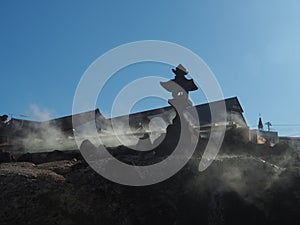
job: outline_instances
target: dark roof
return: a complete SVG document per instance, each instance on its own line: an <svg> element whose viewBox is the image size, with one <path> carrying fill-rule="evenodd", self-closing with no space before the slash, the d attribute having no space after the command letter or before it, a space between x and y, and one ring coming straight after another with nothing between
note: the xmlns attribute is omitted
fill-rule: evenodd
<svg viewBox="0 0 300 225"><path fill-rule="evenodd" d="M58 118L43 122L41 123L44 124L47 126L50 125L50 126L54 126L57 128L62 130L63 131L72 130L73 128L72 122L72 118L76 119L76 121L80 121L78 125L80 125L88 122L94 120L94 119L99 117L104 118L98 109L90 111L67 116Z"/></svg>
<svg viewBox="0 0 300 225"><path fill-rule="evenodd" d="M16 124L20 124L22 128L25 128L23 132L32 131L38 132L42 128L46 126L54 126L59 129L63 131L73 131L72 117L74 117L80 121L78 125L87 123L91 121L96 118L98 120L103 121L102 125L108 122L103 116L98 109L90 111L58 118L47 121L42 122L32 121L26 120L14 119ZM172 106L169 106L161 108L130 114L129 117L134 123L143 121L147 121L146 117L149 117L158 115L162 115L168 119L169 112L175 111ZM223 100L213 102L199 105L195 106L196 110L197 110L200 122L200 125L210 124L211 122L210 106L219 103ZM239 115L238 119L242 120L243 124L247 125L242 113L244 112L241 106L237 97L224 99L227 112L235 112ZM120 116L112 119L119 119L121 120L128 116ZM6 132L3 128L3 132L6 133Z"/></svg>
<svg viewBox="0 0 300 225"><path fill-rule="evenodd" d="M243 113L244 111L237 97L231 97L233 98L228 98L224 100L215 101L210 103L200 104L202 105L197 105L196 108L199 109L205 108L209 106L209 104L217 104L223 101L225 101L225 106L227 111L235 111Z"/></svg>
<svg viewBox="0 0 300 225"><path fill-rule="evenodd" d="M200 124L203 125L210 124L211 122L211 117L210 108L213 104L215 106L217 105L223 101L225 101L225 105L227 113L232 112L234 112L240 115L240 118L245 126L247 125L247 124L244 117L243 118L243 113L244 111L237 97L234 97L223 100L216 101L214 102L197 105L195 107L198 113ZM162 108L145 111L136 113L130 114L130 118L135 119L141 119L145 117L145 116L149 117L154 116L160 114L164 112L173 110L173 106L168 106ZM118 119L122 120L123 117L126 117L124 116L119 116L112 119Z"/></svg>
<svg viewBox="0 0 300 225"><path fill-rule="evenodd" d="M36 127L41 126L39 125L43 122L35 121L28 120L18 119L15 118L13 119L14 123L17 123L22 125L22 127L29 128Z"/></svg>
<svg viewBox="0 0 300 225"><path fill-rule="evenodd" d="M218 108L218 105L224 101L225 101L225 104L226 112L231 115L231 113L233 113L235 112L239 114L241 119L246 126L247 124L244 117L243 116L243 109L237 97L233 97L223 100L221 100L209 103L199 105L195 106L198 113L199 118L200 122L201 125L208 124L212 123L211 122L211 111L210 107L215 106ZM233 120L236 118L229 118L226 120L230 120L233 122L237 122ZM217 122L219 121L214 121Z"/></svg>
<svg viewBox="0 0 300 225"><path fill-rule="evenodd" d="M197 111L201 112L201 110L208 109L210 104L217 104L223 101L225 101L225 106L227 111L236 111L241 113L245 112L244 111L237 97L233 97L224 100L214 101L214 102L197 105L195 106L197 110ZM156 115L169 110L173 109L173 107L172 106L168 106L166 107L155 109L130 114L130 116L134 116L142 113L148 115L146 116ZM126 115L124 115L122 116L114 117L117 118L122 117Z"/></svg>
<svg viewBox="0 0 300 225"><path fill-rule="evenodd" d="M13 125L9 125L0 129L0 136L4 136L11 135L18 136L22 137L27 135L30 133L38 134L42 134L45 129L46 131L49 127L57 129L63 132L73 132L73 123L72 118L74 117L78 121L77 125L81 125L91 121L95 119L106 120L102 115L98 109L86 112L63 117L41 122L39 121L34 121L18 119L14 119Z"/></svg>

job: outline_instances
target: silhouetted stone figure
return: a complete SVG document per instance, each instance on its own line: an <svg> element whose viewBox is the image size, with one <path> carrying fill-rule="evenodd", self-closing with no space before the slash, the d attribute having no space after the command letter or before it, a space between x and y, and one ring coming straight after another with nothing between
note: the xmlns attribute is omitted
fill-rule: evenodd
<svg viewBox="0 0 300 225"><path fill-rule="evenodd" d="M161 135L160 137L155 140L153 144L150 141L148 132L145 134L136 145L136 149L153 149L148 151L138 151L128 148L120 147L120 152L113 149L112 154L117 158L122 161L122 156L126 151L126 155L134 156L138 155L140 159L152 157L153 159L157 156L167 156L171 154L176 148L178 145L180 148L181 154L185 155L185 147L191 144L192 139L195 134L191 127L189 123L184 116L184 112L187 108L192 106L192 103L189 99L188 95L189 91L194 91L198 89L193 80L185 77L189 72L180 64L175 69L171 69L175 75L175 78L166 82L161 82L162 87L168 91L172 93L173 99L168 100L169 104L175 109L176 115L172 122L174 122L167 127L166 133ZM181 132L185 132L185 137L189 137L184 139L180 138ZM147 165L146 159L143 165Z"/></svg>
<svg viewBox="0 0 300 225"><path fill-rule="evenodd" d="M194 91L198 89L198 88L194 82L193 79L188 79L185 77L188 73L188 71L180 64L175 68L177 69L172 69L173 73L175 74L175 78L166 82L160 82L161 86L167 90L167 91L172 92L173 99L169 99L169 103L178 111L178 110L183 111L187 107L192 105L188 95L189 91Z"/></svg>
<svg viewBox="0 0 300 225"><path fill-rule="evenodd" d="M182 131L186 132L190 132L190 136L192 139L193 132L190 128L188 121L184 117L183 113L186 108L192 106L192 102L189 99L188 95L189 91L194 91L198 89L198 88L192 79L188 79L185 77L189 72L180 64L175 68L177 69L172 69L173 73L175 74L175 78L166 82L161 82L161 86L167 90L167 91L172 92L173 99L169 99L168 102L173 106L176 111L176 115L174 119L172 124L167 127L166 135L161 137L155 140L160 142L163 137L165 139L161 143L157 148L156 155L170 155L175 149L179 143L180 136ZM190 144L191 139L187 140L183 140L190 143L181 143L181 145L186 145Z"/></svg>

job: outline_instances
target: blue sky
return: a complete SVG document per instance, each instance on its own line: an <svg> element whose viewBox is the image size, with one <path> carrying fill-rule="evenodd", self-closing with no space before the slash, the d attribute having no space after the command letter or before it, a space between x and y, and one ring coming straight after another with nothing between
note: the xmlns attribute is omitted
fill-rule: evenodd
<svg viewBox="0 0 300 225"><path fill-rule="evenodd" d="M300 95L300 65L300 2L295 0L285 1L270 0L266 1L242 1L238 0L220 1L88 1L25 1L3 0L0 4L0 58L1 94L2 98L0 113L13 113L17 117L21 114L28 115L30 119L36 119L37 112L49 113L50 117L58 117L71 114L73 97L78 83L85 70L95 59L111 49L125 43L142 40L161 40L173 42L188 48L199 55L209 66L219 81L225 97L238 96L245 111L245 116L250 127L258 123L258 114L261 113L264 121L270 121L274 124L283 124L295 126L274 126L273 130L279 130L281 135L300 136L300 108L298 99ZM165 66L158 67L146 65L123 71L114 78L97 105L104 114L110 111L110 103L119 89L129 81L148 74L172 78L170 68ZM135 110L163 105L163 102L150 100L137 106ZM197 104L206 100L194 94L193 101Z"/></svg>

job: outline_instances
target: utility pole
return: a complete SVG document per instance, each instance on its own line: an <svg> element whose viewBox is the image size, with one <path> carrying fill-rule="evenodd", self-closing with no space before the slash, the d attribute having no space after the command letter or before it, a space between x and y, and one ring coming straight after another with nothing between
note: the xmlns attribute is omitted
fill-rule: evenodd
<svg viewBox="0 0 300 225"><path fill-rule="evenodd" d="M270 132L270 128L272 125L270 121L264 124L267 125L268 129L268 132Z"/></svg>

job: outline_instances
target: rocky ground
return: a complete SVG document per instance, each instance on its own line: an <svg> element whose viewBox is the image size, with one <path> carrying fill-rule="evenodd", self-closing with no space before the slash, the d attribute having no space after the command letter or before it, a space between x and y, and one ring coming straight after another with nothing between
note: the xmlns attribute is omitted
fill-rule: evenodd
<svg viewBox="0 0 300 225"><path fill-rule="evenodd" d="M6 225L31 224L52 224L66 225L95 224L147 225L160 224L167 225L200 224L257 225L262 224L279 225L300 224L300 165L299 154L285 145L278 145L272 148L263 145L259 145L225 142L218 157L208 169L201 173L197 171L201 150L205 145L199 146L195 155L181 171L166 181L154 185L143 187L132 187L120 185L109 181L94 172L83 159L79 151L56 151L48 153L28 153L14 158L6 153L0 153L0 224ZM130 163L130 156L124 156ZM120 153L122 148L117 149Z"/></svg>

